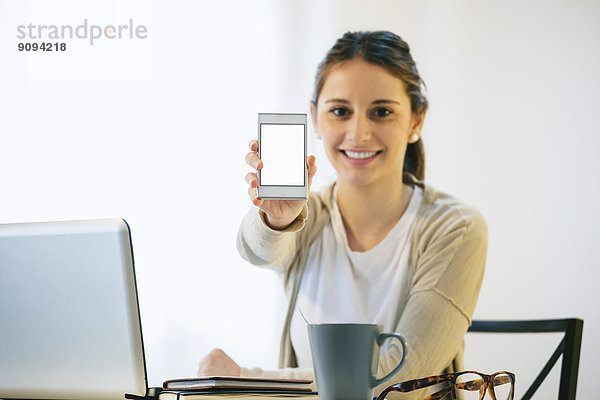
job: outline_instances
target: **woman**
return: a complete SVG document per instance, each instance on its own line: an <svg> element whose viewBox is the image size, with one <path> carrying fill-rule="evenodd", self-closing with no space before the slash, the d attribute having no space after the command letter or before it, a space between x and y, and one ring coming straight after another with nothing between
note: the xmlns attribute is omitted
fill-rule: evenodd
<svg viewBox="0 0 600 400"><path fill-rule="evenodd" d="M242 256L252 264L271 268L282 274L289 303L281 344L280 371L241 368L222 351L216 350L203 359L198 372L202 375L219 374L253 376L312 378L312 365L305 324L299 310L312 322L357 322L383 324L385 331L401 332L407 338L410 355L404 367L390 382L395 382L462 369L463 337L469 327L483 277L487 245L487 228L484 218L474 209L424 183L424 152L420 137L428 105L422 90L422 82L406 43L392 32L347 32L336 43L319 66L311 109L315 131L323 143L329 160L337 171L337 181L323 193L312 193L307 201L278 201L257 199L257 173L247 174L250 198L259 211L251 210L244 218L238 235L238 248ZM392 340L380 359L380 377L391 370L402 353ZM246 160L254 168L259 171L263 166L257 154L257 141L252 141ZM309 183L316 172L315 158L307 158Z"/></svg>

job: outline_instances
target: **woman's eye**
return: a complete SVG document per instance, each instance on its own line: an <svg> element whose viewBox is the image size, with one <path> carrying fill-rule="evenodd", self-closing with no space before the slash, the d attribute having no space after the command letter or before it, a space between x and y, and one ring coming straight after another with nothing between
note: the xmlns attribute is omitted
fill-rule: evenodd
<svg viewBox="0 0 600 400"><path fill-rule="evenodd" d="M387 116L391 114L391 112L389 109L385 108L376 108L374 111L374 115L379 118L387 117Z"/></svg>
<svg viewBox="0 0 600 400"><path fill-rule="evenodd" d="M331 111L334 115L342 117L347 116L351 113L350 112L347 108L341 107L336 107L331 110Z"/></svg>

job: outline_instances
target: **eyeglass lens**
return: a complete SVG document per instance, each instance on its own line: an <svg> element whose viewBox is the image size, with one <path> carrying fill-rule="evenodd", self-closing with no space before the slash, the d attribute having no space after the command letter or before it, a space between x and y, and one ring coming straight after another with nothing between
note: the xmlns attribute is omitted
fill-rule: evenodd
<svg viewBox="0 0 600 400"><path fill-rule="evenodd" d="M494 377L493 382L493 388L497 400L506 400L510 399L511 393L511 378L508 374L504 373L500 373Z"/></svg>
<svg viewBox="0 0 600 400"><path fill-rule="evenodd" d="M486 398L492 399L491 393L486 394L485 384L482 376L472 373L458 375L456 382L456 394L458 399L465 400L480 400ZM510 400L511 384L511 379L509 375L504 373L502 373L495 376L492 382L492 390L494 391L496 400Z"/></svg>

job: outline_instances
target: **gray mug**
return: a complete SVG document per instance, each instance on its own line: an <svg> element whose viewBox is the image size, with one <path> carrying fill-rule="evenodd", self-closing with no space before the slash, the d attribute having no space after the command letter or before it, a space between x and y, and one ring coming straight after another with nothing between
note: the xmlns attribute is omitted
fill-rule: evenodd
<svg viewBox="0 0 600 400"><path fill-rule="evenodd" d="M320 400L372 400L373 388L387 381L403 367L407 357L407 346L406 339L399 333L382 333L382 326L375 324L308 324L308 331L318 392ZM385 376L379 379L376 378L379 363L380 347L387 338L395 338L399 340L402 346L402 357L395 368Z"/></svg>

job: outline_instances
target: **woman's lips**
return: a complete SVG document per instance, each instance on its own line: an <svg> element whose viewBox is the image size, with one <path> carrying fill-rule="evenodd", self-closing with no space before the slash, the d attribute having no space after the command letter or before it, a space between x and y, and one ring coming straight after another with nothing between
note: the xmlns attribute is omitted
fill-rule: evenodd
<svg viewBox="0 0 600 400"><path fill-rule="evenodd" d="M353 165L364 165L374 160L382 151L359 151L343 150L339 150L345 160L349 163Z"/></svg>

